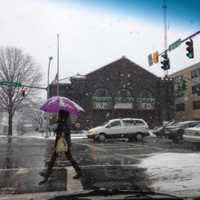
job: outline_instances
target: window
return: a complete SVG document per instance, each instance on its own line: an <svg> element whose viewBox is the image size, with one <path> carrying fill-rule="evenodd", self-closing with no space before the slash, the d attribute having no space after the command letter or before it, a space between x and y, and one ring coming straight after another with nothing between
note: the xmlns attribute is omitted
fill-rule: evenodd
<svg viewBox="0 0 200 200"><path fill-rule="evenodd" d="M181 75L177 75L179 76L175 76L174 79L174 80L176 84L183 80L183 76Z"/></svg>
<svg viewBox="0 0 200 200"><path fill-rule="evenodd" d="M176 110L177 112L181 111L185 111L185 104L183 103L179 104L176 104Z"/></svg>
<svg viewBox="0 0 200 200"><path fill-rule="evenodd" d="M199 93L200 91L200 84L195 84L197 85L192 86L192 94Z"/></svg>
<svg viewBox="0 0 200 200"><path fill-rule="evenodd" d="M123 120L124 125L127 126L133 126L134 125L134 121L132 120Z"/></svg>
<svg viewBox="0 0 200 200"><path fill-rule="evenodd" d="M200 76L200 68L198 68L191 71L191 78L195 78Z"/></svg>
<svg viewBox="0 0 200 200"><path fill-rule="evenodd" d="M100 97L109 96L110 96L108 90L103 88L100 88L96 90L94 96Z"/></svg>
<svg viewBox="0 0 200 200"><path fill-rule="evenodd" d="M138 126L142 125L141 126L145 125L143 121L139 120L135 120L135 125L140 125Z"/></svg>
<svg viewBox="0 0 200 200"><path fill-rule="evenodd" d="M115 122L111 122L109 125L109 127L114 127L121 126L121 122L119 121L113 121Z"/></svg>
<svg viewBox="0 0 200 200"><path fill-rule="evenodd" d="M104 88L100 88L96 90L92 98L93 98L94 101L99 102L110 102L112 101L112 97L108 90Z"/></svg>
<svg viewBox="0 0 200 200"><path fill-rule="evenodd" d="M195 110L196 109L200 109L200 101L193 101L193 109Z"/></svg>
<svg viewBox="0 0 200 200"><path fill-rule="evenodd" d="M116 103L117 102L122 102L120 103L124 102L123 103L133 102L134 100L134 98L132 96L130 91L126 89L122 89L120 90L119 90L115 98Z"/></svg>
<svg viewBox="0 0 200 200"><path fill-rule="evenodd" d="M189 127L193 127L199 124L199 122L193 122L189 124Z"/></svg>

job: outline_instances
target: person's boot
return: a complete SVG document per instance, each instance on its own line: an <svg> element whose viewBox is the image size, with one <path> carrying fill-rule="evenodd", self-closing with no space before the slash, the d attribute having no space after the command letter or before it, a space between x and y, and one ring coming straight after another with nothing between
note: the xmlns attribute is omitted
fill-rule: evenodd
<svg viewBox="0 0 200 200"><path fill-rule="evenodd" d="M47 173L43 171L39 173L41 175L39 176L46 177Z"/></svg>
<svg viewBox="0 0 200 200"><path fill-rule="evenodd" d="M39 185L41 185L47 182L48 181L48 177L44 178L43 180L39 182Z"/></svg>
<svg viewBox="0 0 200 200"><path fill-rule="evenodd" d="M81 172L77 172L77 174L72 178L75 179L79 179L82 175L82 173Z"/></svg>
<svg viewBox="0 0 200 200"><path fill-rule="evenodd" d="M40 183L39 181L39 185L46 183L48 180L50 173L43 171L39 173L43 178L44 176L44 178Z"/></svg>

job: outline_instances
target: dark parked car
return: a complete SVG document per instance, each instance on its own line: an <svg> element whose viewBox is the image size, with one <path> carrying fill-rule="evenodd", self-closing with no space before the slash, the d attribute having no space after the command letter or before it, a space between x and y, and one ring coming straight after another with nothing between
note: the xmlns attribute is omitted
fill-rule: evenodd
<svg viewBox="0 0 200 200"><path fill-rule="evenodd" d="M164 123L163 124L163 125L159 127L155 127L153 130L153 134L160 138L161 137L163 137L165 132L165 129L170 126L176 123L175 121L169 121Z"/></svg>
<svg viewBox="0 0 200 200"><path fill-rule="evenodd" d="M185 121L181 122L178 122L172 125L167 127L165 130L165 137L166 137L172 140L176 143L183 139L184 130L187 128L196 126L196 125L200 123L200 121Z"/></svg>

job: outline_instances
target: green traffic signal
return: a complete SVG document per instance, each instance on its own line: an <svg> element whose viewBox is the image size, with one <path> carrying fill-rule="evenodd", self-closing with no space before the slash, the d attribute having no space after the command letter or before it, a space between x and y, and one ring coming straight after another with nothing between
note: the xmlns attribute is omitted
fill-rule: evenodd
<svg viewBox="0 0 200 200"><path fill-rule="evenodd" d="M182 82L182 89L183 91L187 90L187 82L188 81L184 80Z"/></svg>

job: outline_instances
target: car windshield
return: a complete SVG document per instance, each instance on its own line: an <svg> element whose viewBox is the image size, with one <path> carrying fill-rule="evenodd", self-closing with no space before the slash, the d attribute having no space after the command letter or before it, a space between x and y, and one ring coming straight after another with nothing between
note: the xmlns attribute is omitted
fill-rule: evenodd
<svg viewBox="0 0 200 200"><path fill-rule="evenodd" d="M194 127L196 128L200 128L200 124L198 124Z"/></svg>
<svg viewBox="0 0 200 200"><path fill-rule="evenodd" d="M189 123L187 122L180 122L173 124L173 126L178 126L176 127L187 125Z"/></svg>
<svg viewBox="0 0 200 200"><path fill-rule="evenodd" d="M62 193L66 194L98 189L129 190L139 191L141 196L148 191L164 193L181 197L200 197L200 162L199 155L200 131L196 129L186 129L196 125L200 112L200 1L196 0L40 0L1 0L0 7L0 25L1 29L0 46L0 199L9 198L18 199L22 197L43 199L45 195L49 198Z"/></svg>

